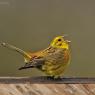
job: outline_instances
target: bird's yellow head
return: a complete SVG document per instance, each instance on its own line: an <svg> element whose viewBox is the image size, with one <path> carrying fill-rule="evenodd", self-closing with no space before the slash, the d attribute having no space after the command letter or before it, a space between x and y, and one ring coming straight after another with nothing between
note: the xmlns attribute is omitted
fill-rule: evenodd
<svg viewBox="0 0 95 95"><path fill-rule="evenodd" d="M66 39L65 41L64 36L57 36L59 37L55 37L53 41L51 42L51 46L54 47L58 48L69 49L69 42L72 42L67 40Z"/></svg>

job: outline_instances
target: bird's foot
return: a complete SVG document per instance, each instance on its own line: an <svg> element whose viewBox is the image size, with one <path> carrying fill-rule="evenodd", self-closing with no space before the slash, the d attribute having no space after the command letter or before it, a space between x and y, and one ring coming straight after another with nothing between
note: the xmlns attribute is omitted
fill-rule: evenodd
<svg viewBox="0 0 95 95"><path fill-rule="evenodd" d="M47 79L50 80L61 80L63 79L59 76L55 77L57 76L47 76Z"/></svg>

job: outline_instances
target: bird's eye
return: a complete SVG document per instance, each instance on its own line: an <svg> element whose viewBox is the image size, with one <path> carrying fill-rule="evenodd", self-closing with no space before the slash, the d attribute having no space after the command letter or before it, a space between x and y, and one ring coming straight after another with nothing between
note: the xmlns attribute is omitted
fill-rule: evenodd
<svg viewBox="0 0 95 95"><path fill-rule="evenodd" d="M58 41L61 41L61 39L58 39Z"/></svg>

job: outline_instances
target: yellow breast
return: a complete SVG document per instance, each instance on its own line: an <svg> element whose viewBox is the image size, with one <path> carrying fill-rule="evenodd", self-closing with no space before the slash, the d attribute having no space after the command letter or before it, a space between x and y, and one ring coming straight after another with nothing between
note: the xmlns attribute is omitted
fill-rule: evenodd
<svg viewBox="0 0 95 95"><path fill-rule="evenodd" d="M58 52L54 55L55 54L50 54L52 55L48 56L46 61L42 68L43 71L47 74L51 76L59 76L64 73L65 69L67 66L69 62L70 56L70 54L68 50L63 50L65 51L61 50L62 51L58 50L60 51Z"/></svg>

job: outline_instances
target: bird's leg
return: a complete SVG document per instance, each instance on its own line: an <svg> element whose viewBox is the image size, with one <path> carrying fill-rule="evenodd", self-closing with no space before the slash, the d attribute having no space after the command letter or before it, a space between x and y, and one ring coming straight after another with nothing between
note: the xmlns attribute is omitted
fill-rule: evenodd
<svg viewBox="0 0 95 95"><path fill-rule="evenodd" d="M52 76L46 76L46 78L50 80L54 80L54 77Z"/></svg>
<svg viewBox="0 0 95 95"><path fill-rule="evenodd" d="M60 80L63 79L59 76L47 76L47 79L52 80Z"/></svg>

